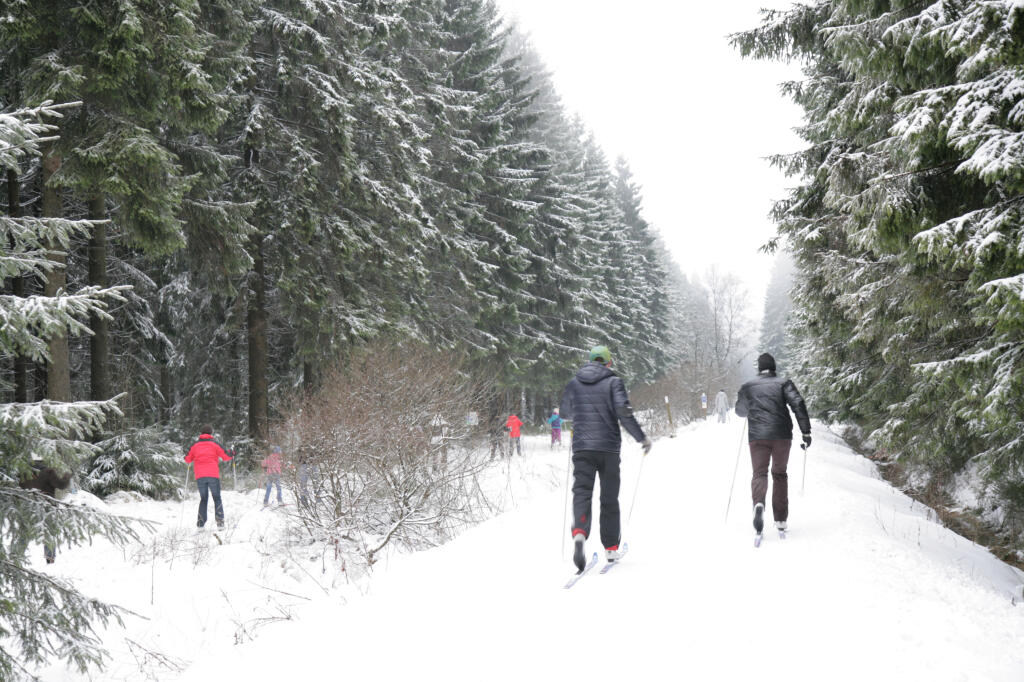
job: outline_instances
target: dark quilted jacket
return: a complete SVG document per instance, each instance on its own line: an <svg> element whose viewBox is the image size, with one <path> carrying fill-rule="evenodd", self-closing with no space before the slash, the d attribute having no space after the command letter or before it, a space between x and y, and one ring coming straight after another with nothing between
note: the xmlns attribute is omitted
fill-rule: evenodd
<svg viewBox="0 0 1024 682"><path fill-rule="evenodd" d="M638 442L645 440L645 434L633 414L623 380L607 367L597 362L587 362L567 385L561 402L560 413L564 419L572 421L572 452L587 451L618 453L622 447L619 421Z"/></svg>
<svg viewBox="0 0 1024 682"><path fill-rule="evenodd" d="M811 427L805 402L792 381L769 373L765 373L746 383L740 389L737 396L736 413L739 417L748 417L748 440L792 440L793 426L787 405L795 414L802 433L811 433Z"/></svg>

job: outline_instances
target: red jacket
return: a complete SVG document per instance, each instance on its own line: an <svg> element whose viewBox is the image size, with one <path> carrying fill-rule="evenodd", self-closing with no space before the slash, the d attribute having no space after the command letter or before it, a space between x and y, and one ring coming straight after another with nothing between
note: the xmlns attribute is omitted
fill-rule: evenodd
<svg viewBox="0 0 1024 682"><path fill-rule="evenodd" d="M280 453L272 452L262 461L261 465L265 469L267 474L274 475L280 475L282 472L282 458Z"/></svg>
<svg viewBox="0 0 1024 682"><path fill-rule="evenodd" d="M196 479L207 477L219 478L219 471L218 460L228 461L232 459L217 442L213 440L211 434L201 434L198 441L192 445L185 458L185 462L194 464L194 474Z"/></svg>
<svg viewBox="0 0 1024 682"><path fill-rule="evenodd" d="M523 423L515 414L509 416L506 425L510 432L510 437L516 438L520 436L520 430Z"/></svg>

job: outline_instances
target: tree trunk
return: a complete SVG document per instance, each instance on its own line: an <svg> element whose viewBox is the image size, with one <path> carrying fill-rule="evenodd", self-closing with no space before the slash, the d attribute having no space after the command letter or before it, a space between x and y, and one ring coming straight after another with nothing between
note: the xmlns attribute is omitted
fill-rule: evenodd
<svg viewBox="0 0 1024 682"><path fill-rule="evenodd" d="M306 394L311 394L316 388L316 380L314 364L312 361L303 361L303 389Z"/></svg>
<svg viewBox="0 0 1024 682"><path fill-rule="evenodd" d="M54 401L71 402L70 362L68 337L65 330L54 336L49 343L50 358L47 367L47 398ZM48 148L42 159L42 167L41 216L45 218L62 217L62 203L58 191L50 186L49 180L61 168L62 158ZM50 244L51 257L57 266L47 273L44 284L44 294L52 297L65 289L67 284L66 273L67 259L59 244Z"/></svg>
<svg viewBox="0 0 1024 682"><path fill-rule="evenodd" d="M257 448L262 447L267 435L268 415L268 386L267 382L268 358L267 321L264 260L262 254L262 237L253 237L252 241L253 271L250 275L250 289L248 314L249 396L249 436L258 444Z"/></svg>
<svg viewBox="0 0 1024 682"><path fill-rule="evenodd" d="M171 417L172 393L172 381L170 369L168 365L168 361L164 360L160 367L160 389L162 394L162 398L160 410L160 419L162 423L166 424L170 423Z"/></svg>
<svg viewBox="0 0 1024 682"><path fill-rule="evenodd" d="M21 355L17 355L14 359L14 403L29 403L28 391L30 364L29 359ZM8 204L10 217L15 218L20 217L20 183L18 172L13 169L7 169ZM13 295L17 297L26 297L26 278L19 276L12 279Z"/></svg>
<svg viewBox="0 0 1024 682"><path fill-rule="evenodd" d="M90 340L90 366L91 370L90 395L91 400L105 400L111 396L109 373L109 329L107 320L101 316L94 313L90 317L90 326L92 333ZM89 285L106 288L107 284L107 224L93 225L93 232L88 249L89 275ZM106 219L105 197L102 193L89 199L89 219L98 221Z"/></svg>

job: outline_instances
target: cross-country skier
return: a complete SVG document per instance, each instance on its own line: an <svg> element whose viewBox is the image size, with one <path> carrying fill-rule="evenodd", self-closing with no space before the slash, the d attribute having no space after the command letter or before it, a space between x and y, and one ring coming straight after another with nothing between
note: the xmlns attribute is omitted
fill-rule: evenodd
<svg viewBox="0 0 1024 682"><path fill-rule="evenodd" d="M559 408L554 408L552 415L548 418L547 422L551 427L551 448L553 449L556 442L561 448L561 433L563 420L560 414Z"/></svg>
<svg viewBox="0 0 1024 682"><path fill-rule="evenodd" d="M773 516L779 531L786 532L788 516L788 480L786 471L791 447L793 425L789 409L795 414L805 448L811 444L811 425L804 400L791 380L776 376L776 364L772 355L765 353L758 357L758 377L744 384L738 392L735 414L748 419L748 437L753 473L751 487L754 510L753 525L759 536L763 529L763 514L768 485L768 472L770 466L773 482L772 505Z"/></svg>
<svg viewBox="0 0 1024 682"><path fill-rule="evenodd" d="M225 452L224 448L213 439L211 426L203 424L198 440L190 448L184 462L194 464L194 475L200 495L197 523L198 528L204 527L207 519L208 496L213 495L215 519L219 528L224 528L224 512L221 496L219 469L219 461L231 461L231 457Z"/></svg>
<svg viewBox="0 0 1024 682"><path fill-rule="evenodd" d="M513 447L518 455L522 456L521 443L521 428L523 423L517 415L513 414L508 417L505 426L505 430L509 432L509 453L511 456Z"/></svg>
<svg viewBox="0 0 1024 682"><path fill-rule="evenodd" d="M581 572L585 565L584 544L590 533L593 489L596 476L600 475L600 535L609 563L619 559L620 527L620 512L618 498L620 479L621 424L642 445L645 455L650 451L651 443L634 416L623 381L612 369L612 356L607 346L596 346L590 351L589 358L566 387L562 398L560 414L565 419L573 421L572 460L574 466L572 535L574 542L574 563Z"/></svg>
<svg viewBox="0 0 1024 682"><path fill-rule="evenodd" d="M727 420L727 416L729 409L729 402L724 389L720 389L716 397L716 411L718 415L718 419L719 423L725 423Z"/></svg>
<svg viewBox="0 0 1024 682"><path fill-rule="evenodd" d="M283 463L282 458L282 449L278 446L273 446L268 456L262 460L261 465L264 469L267 479L265 496L263 503L265 507L269 505L269 500L271 492L272 486L276 485L277 499L278 504L284 504L282 497L281 480Z"/></svg>

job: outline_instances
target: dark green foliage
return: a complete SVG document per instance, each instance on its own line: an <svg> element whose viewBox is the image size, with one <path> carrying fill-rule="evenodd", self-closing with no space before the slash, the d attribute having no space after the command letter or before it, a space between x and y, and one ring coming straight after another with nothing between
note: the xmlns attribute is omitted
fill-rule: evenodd
<svg viewBox="0 0 1024 682"><path fill-rule="evenodd" d="M107 418L120 412L114 401L65 403L46 400L33 403L0 403L0 678L7 680L28 676L27 667L56 658L81 671L101 662L105 655L89 625L118 617L116 609L77 592L73 587L33 569L27 553L43 541L59 548L82 544L99 535L121 545L135 537L132 520L62 503L35 490L22 490L18 484L32 478L36 467L51 467L61 473L70 473L99 449L86 440L98 432ZM40 362L47 360L47 340L64 333L82 334L89 316L107 316L108 305L123 299L121 289L85 288L57 296L0 296L0 360L20 353ZM67 248L74 236L93 228L90 222L22 217L0 219L0 241L3 245L0 276L35 275L55 267L53 246ZM59 117L58 107L45 106L0 115L0 168L18 168L20 162L39 153L42 138L51 136L57 128L49 123ZM0 390L7 387L0 377Z"/></svg>
<svg viewBox="0 0 1024 682"><path fill-rule="evenodd" d="M780 233L792 244L799 269L795 301L801 339L789 353L812 383L808 403L821 413L865 426L876 444L946 475L974 460L1007 491L1024 477L1021 399L1024 395L1024 285L1021 277L1024 236L1021 226L1024 91L1020 87L1021 51L1024 47L1024 11L1012 3L869 3L831 0L768 15L762 27L733 38L743 53L762 58L797 58L804 64L805 79L784 89L805 111L805 151L775 161L803 182L775 211Z"/></svg>

